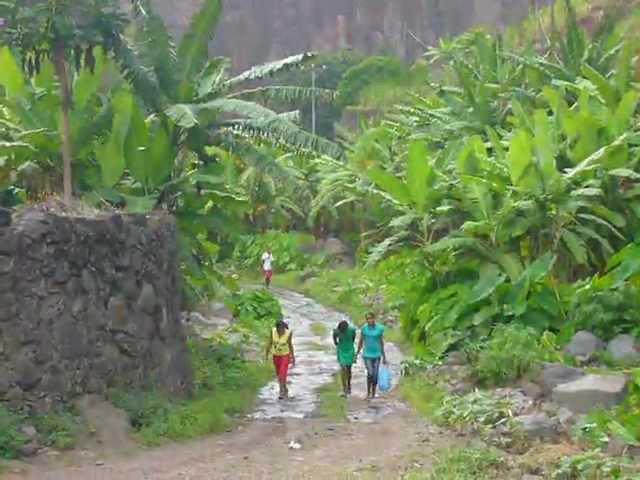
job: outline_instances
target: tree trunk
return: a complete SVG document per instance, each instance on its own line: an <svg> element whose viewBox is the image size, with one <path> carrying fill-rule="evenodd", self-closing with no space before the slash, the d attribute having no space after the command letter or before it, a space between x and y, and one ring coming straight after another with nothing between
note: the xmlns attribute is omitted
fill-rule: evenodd
<svg viewBox="0 0 640 480"><path fill-rule="evenodd" d="M54 46L53 55L53 61L58 79L60 83L62 123L61 134L61 138L62 144L61 151L63 159L63 188L64 202L68 205L71 203L73 194L72 187L72 159L71 138L70 113L72 106L71 90L65 61L64 46L63 42L59 42Z"/></svg>

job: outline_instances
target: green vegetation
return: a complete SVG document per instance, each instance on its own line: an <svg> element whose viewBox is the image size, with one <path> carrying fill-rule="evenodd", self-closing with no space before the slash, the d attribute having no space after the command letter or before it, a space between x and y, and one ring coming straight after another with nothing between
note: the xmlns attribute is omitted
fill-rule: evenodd
<svg viewBox="0 0 640 480"><path fill-rule="evenodd" d="M506 385L518 380L534 369L542 361L550 360L555 353L553 341L544 343L535 330L521 325L501 325L496 328L487 342L481 347L473 364L474 373L481 384L499 386ZM547 338L551 335L547 334Z"/></svg>
<svg viewBox="0 0 640 480"><path fill-rule="evenodd" d="M603 480L607 479L618 480L631 480L637 477L639 471L631 465L631 463L625 460L608 458L599 452L595 451L591 451L585 453L565 458L561 460L560 464L550 477L554 480Z"/></svg>
<svg viewBox="0 0 640 480"><path fill-rule="evenodd" d="M0 458L5 459L12 459L18 457L20 448L26 444L27 440L25 436L20 432L20 428L23 419L19 416L3 406L0 406Z"/></svg>
<svg viewBox="0 0 640 480"><path fill-rule="evenodd" d="M499 452L493 449L485 448L462 447L440 451L437 455L431 473L424 473L414 472L405 477L409 480L488 480L498 478L503 478L508 469L506 461Z"/></svg>
<svg viewBox="0 0 640 480"><path fill-rule="evenodd" d="M415 375L402 380L400 386L400 390L403 398L409 402L418 413L428 419L435 420L439 411L442 406L446 394L445 390L436 383L425 377Z"/></svg>
<svg viewBox="0 0 640 480"><path fill-rule="evenodd" d="M332 383L322 387L319 391L319 412L323 417L335 422L342 422L346 420L348 411L347 400L340 396L342 389L340 378L336 377Z"/></svg>
<svg viewBox="0 0 640 480"><path fill-rule="evenodd" d="M193 340L190 344L194 366L194 383L195 391L193 397L181 401L168 398L157 392L129 391L112 392L113 403L127 412L139 439L146 445L157 445L168 440L184 440L224 430L232 426L233 416L245 413L252 407L258 391L270 377L271 370L268 366L246 360L238 347L227 344L207 344Z"/></svg>
<svg viewBox="0 0 640 480"><path fill-rule="evenodd" d="M70 449L74 447L80 435L86 432L86 427L79 418L69 411L63 410L54 411L41 415L27 416L0 405L0 459L14 459L20 457L20 449L30 441L23 431L24 427L28 426L36 428L38 444L62 450Z"/></svg>
<svg viewBox="0 0 640 480"><path fill-rule="evenodd" d="M46 415L36 416L29 420L32 421L44 445L61 450L66 450L74 448L77 444L79 437L87 431L87 427L81 418L69 411L60 410L51 412Z"/></svg>

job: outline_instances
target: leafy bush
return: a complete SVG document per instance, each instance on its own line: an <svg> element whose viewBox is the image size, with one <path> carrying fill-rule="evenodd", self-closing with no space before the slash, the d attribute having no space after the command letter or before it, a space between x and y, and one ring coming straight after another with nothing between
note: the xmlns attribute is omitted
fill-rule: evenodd
<svg viewBox="0 0 640 480"><path fill-rule="evenodd" d="M436 460L432 468L431 473L423 477L413 476L407 478L417 480L421 478L427 480L492 480L496 478L506 478L504 470L508 470L508 465L506 461L496 449L480 448L466 447L468 448L455 448L442 451L436 454Z"/></svg>
<svg viewBox="0 0 640 480"><path fill-rule="evenodd" d="M446 425L459 428L464 427L469 427L475 430L483 430L488 427L492 427L504 420L511 417L511 413L512 407L511 402L505 399L498 399L489 393L480 391L475 391L464 396L455 395L447 396L443 399L441 408L435 413L440 422Z"/></svg>
<svg viewBox="0 0 640 480"><path fill-rule="evenodd" d="M537 332L533 329L519 324L497 326L490 338L481 350L473 363L473 370L475 375L482 384L502 386L519 379L530 371L540 361L545 360L550 353L548 349L543 348Z"/></svg>
<svg viewBox="0 0 640 480"><path fill-rule="evenodd" d="M258 391L270 377L271 369L267 366L246 360L239 349L223 343L213 345L197 340L190 340L189 345L192 354L194 370L195 393L193 398L181 401L172 400L160 393L152 391L126 391L112 392L111 398L114 404L128 413L132 425L141 441L148 445L157 445L167 440L184 440L224 430L231 424L231 416L246 412L252 406Z"/></svg>
<svg viewBox="0 0 640 480"><path fill-rule="evenodd" d="M313 242L313 236L295 233L287 233L273 230L259 235L248 235L240 237L233 252L233 261L241 268L253 270L261 268L262 263L261 259L264 252L271 248L274 259L274 268L281 271L290 271L301 270L312 263L312 258L303 252L303 247Z"/></svg>
<svg viewBox="0 0 640 480"><path fill-rule="evenodd" d="M364 60L359 64L349 69L344 75L338 87L338 97L340 105L354 105L358 103L360 94L363 90L375 83L398 83L408 76L408 68L399 58L379 56L377 57L370 57Z"/></svg>
<svg viewBox="0 0 640 480"><path fill-rule="evenodd" d="M630 480L638 478L640 471L632 466L628 460L607 457L598 451L592 451L565 458L560 463L552 475L552 480Z"/></svg>
<svg viewBox="0 0 640 480"><path fill-rule="evenodd" d="M0 458L5 459L13 459L18 457L20 448L26 444L27 440L25 436L20 431L20 426L23 419L22 417L0 405Z"/></svg>
<svg viewBox="0 0 640 480"><path fill-rule="evenodd" d="M72 449L76 444L79 435L84 430L84 426L81 420L70 411L59 410L61 411L51 412L45 415L33 417L33 422L45 445L53 447L61 450Z"/></svg>
<svg viewBox="0 0 640 480"><path fill-rule="evenodd" d="M282 308L278 299L266 290L256 290L237 293L235 293L228 297L226 303L229 308L240 325L249 328L260 329L260 335L274 326L275 322L283 318Z"/></svg>

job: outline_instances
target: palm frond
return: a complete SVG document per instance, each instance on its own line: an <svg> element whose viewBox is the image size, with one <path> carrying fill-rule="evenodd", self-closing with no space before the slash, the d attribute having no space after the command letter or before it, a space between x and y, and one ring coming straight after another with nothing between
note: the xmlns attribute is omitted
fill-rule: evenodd
<svg viewBox="0 0 640 480"><path fill-rule="evenodd" d="M124 41L120 46L118 54L116 58L125 77L134 88L136 92L148 107L157 112L162 111L165 100L158 78L154 70L148 66L142 63L137 50L128 41Z"/></svg>
<svg viewBox="0 0 640 480"><path fill-rule="evenodd" d="M152 8L149 0L133 0L133 15L135 23L138 27L135 37L138 44L139 54L143 63L154 70L160 86L165 93L172 94L176 87L176 65L177 59L175 43L163 20Z"/></svg>
<svg viewBox="0 0 640 480"><path fill-rule="evenodd" d="M309 100L315 97L317 101L325 103L331 103L336 99L337 92L329 89L315 88L309 88L294 86L267 86L239 91L229 95L228 98L246 98L263 103L274 102L289 104L302 101Z"/></svg>
<svg viewBox="0 0 640 480"><path fill-rule="evenodd" d="M233 87L245 82L253 80L258 80L270 77L278 73L294 68L299 67L309 60L315 57L316 53L306 52L305 53L294 55L284 59L256 66L228 80L226 85L229 87Z"/></svg>
<svg viewBox="0 0 640 480"><path fill-rule="evenodd" d="M215 31L222 14L222 0L206 0L198 13L194 14L189 28L185 34L178 48L179 70L181 90L185 89L184 85L187 85L202 69L208 59L208 49L209 43L214 37Z"/></svg>

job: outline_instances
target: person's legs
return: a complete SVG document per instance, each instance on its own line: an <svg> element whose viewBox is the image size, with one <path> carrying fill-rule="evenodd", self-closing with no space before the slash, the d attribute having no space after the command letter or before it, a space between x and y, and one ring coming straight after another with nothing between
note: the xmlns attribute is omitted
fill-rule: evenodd
<svg viewBox="0 0 640 480"><path fill-rule="evenodd" d="M378 380L378 375L380 364L380 358L372 359L371 380L371 398L375 398Z"/></svg>
<svg viewBox="0 0 640 480"><path fill-rule="evenodd" d="M352 365L350 365L346 367L346 375L347 379L346 381L347 385L346 388L346 392L349 396L351 394L351 390L352 370Z"/></svg>
<svg viewBox="0 0 640 480"><path fill-rule="evenodd" d="M345 397L348 392L347 387L347 382L348 376L347 378L348 373L347 372L348 367L343 365L341 365L341 369L340 371L343 393Z"/></svg>
<svg viewBox="0 0 640 480"><path fill-rule="evenodd" d="M271 283L272 275L273 274L272 270L267 270L264 272L265 280L265 284L267 288L269 288Z"/></svg>
<svg viewBox="0 0 640 480"><path fill-rule="evenodd" d="M279 396L281 398L286 398L288 395L287 380L289 364L289 355L283 356L274 356L274 364L276 368L276 373L278 378L280 391Z"/></svg>
<svg viewBox="0 0 640 480"><path fill-rule="evenodd" d="M365 358L364 361L365 361L365 365L367 372L367 398L371 398L372 394L373 377L374 359Z"/></svg>

